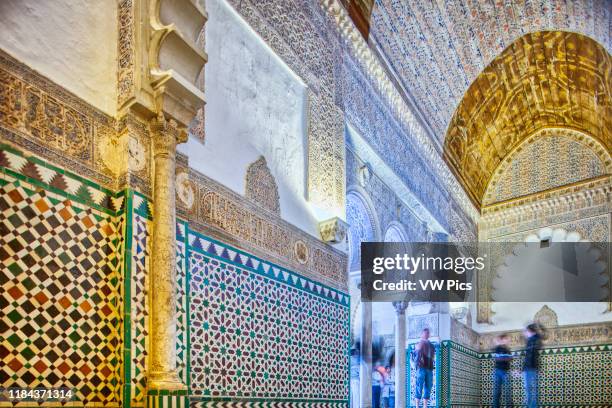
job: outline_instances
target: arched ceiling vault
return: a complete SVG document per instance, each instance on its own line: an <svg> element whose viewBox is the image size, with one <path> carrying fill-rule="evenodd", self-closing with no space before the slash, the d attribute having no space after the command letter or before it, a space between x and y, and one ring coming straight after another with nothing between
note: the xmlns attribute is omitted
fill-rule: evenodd
<svg viewBox="0 0 612 408"><path fill-rule="evenodd" d="M576 33L556 31L541 31L524 35L509 46L488 65L476 78L465 93L450 122L444 142L444 154L445 158L476 205L480 207L488 183L495 170L509 153L524 140L539 130L546 128L570 128L586 133L601 142L608 150L612 150L612 58L605 48L590 38Z"/></svg>

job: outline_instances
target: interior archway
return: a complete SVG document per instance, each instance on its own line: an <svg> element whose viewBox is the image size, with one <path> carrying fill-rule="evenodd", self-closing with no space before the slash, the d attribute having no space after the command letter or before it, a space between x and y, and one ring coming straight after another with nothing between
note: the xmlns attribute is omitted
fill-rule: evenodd
<svg viewBox="0 0 612 408"><path fill-rule="evenodd" d="M527 34L515 41L490 63L472 83L457 108L447 130L444 147L444 157L477 207L482 205L485 192L493 174L503 160L521 143L539 130L552 127L574 129L590 135L608 149L612 149L612 58L605 48L594 40L581 34L558 31L541 31Z"/></svg>

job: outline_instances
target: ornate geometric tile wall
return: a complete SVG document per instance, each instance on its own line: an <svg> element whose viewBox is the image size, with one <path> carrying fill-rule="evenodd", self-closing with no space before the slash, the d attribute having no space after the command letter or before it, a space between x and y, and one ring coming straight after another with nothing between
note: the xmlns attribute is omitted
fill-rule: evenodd
<svg viewBox="0 0 612 408"><path fill-rule="evenodd" d="M125 293L126 305L126 314L125 343L131 345L126 351L126 360L131 362L126 367L125 385L126 389L125 395L130 395L130 405L134 407L143 407L146 402L146 388L145 375L148 347L147 337L149 333L148 294L148 264L149 260L150 214L148 200L136 193L130 192L128 199L128 207L127 217L131 220L126 231L127 241L130 242L127 252L129 256L125 257L131 262L125 269L131 273L125 280L131 282Z"/></svg>
<svg viewBox="0 0 612 408"><path fill-rule="evenodd" d="M470 349L456 343L450 342L443 342L443 346L446 351L446 355L450 358L448 373L448 383L450 395L446 403L450 405L451 401L453 407L458 406L479 406L481 398L481 363L478 353Z"/></svg>
<svg viewBox="0 0 612 408"><path fill-rule="evenodd" d="M0 312L3 333L0 354L3 364L0 369L0 387L69 387L75 390L75 406L97 406L112 407L120 405L121 369L121 291L122 217L117 215L123 204L123 198L83 179L5 146L0 146L0 261L3 272L0 276Z"/></svg>
<svg viewBox="0 0 612 408"><path fill-rule="evenodd" d="M190 310L191 388L192 400L196 405L211 401L236 401L240 404L276 402L314 403L326 405L348 405L348 346L349 300L346 294L322 285L262 260L190 231L188 252L190 284L189 288Z"/></svg>
<svg viewBox="0 0 612 408"><path fill-rule="evenodd" d="M540 353L540 407L609 407L612 400L612 372L609 368L612 364L612 344L592 346L560 347L543 349ZM444 341L442 345L442 366L448 366L448 378L443 372L441 386L438 390L441 394L439 407L490 407L492 402L493 380L493 369L494 365L491 353L480 353L451 341ZM511 378L513 391L513 404L521 407L525 400L524 387L521 371L524 351L515 351L511 369L514 373Z"/></svg>
<svg viewBox="0 0 612 408"><path fill-rule="evenodd" d="M189 371L189 353L188 308L189 302L187 286L188 279L187 270L187 224L183 222L179 221L176 228L176 235L177 255L176 259L177 283L178 281L176 298L177 306L177 326L176 330L177 336L177 368L180 379L189 387L190 380Z"/></svg>
<svg viewBox="0 0 612 408"><path fill-rule="evenodd" d="M610 406L612 400L612 345L602 345L600 346L566 347L543 349L540 354L541 369L539 378L540 404L544 406L568 406L593 407ZM492 378L493 362L490 354L482 354L481 358L482 366L482 402L487 404L491 401L492 389ZM513 377L513 400L515 404L523 403L525 397L522 377ZM520 370L524 352L515 352L512 366L512 370Z"/></svg>

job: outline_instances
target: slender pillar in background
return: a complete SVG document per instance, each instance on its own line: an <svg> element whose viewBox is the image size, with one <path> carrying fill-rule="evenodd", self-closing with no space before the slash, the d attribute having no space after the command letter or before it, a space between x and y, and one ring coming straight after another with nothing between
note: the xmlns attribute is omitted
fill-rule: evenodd
<svg viewBox="0 0 612 408"><path fill-rule="evenodd" d="M360 381L360 399L362 408L372 408L372 302L361 302L361 317L362 321L361 332L361 352Z"/></svg>
<svg viewBox="0 0 612 408"><path fill-rule="evenodd" d="M151 121L150 127L154 146L154 157L153 224L150 293L151 320L150 355L148 383L149 389L166 390L179 390L187 388L179 379L176 369L177 358L176 353L176 265L175 230L176 226L175 203L175 168L176 144L185 141L185 132L178 129L175 121L168 121L161 115Z"/></svg>
<svg viewBox="0 0 612 408"><path fill-rule="evenodd" d="M407 390L406 383L406 320L405 311L408 305L408 302L392 302L396 312L395 331L395 406L402 408L406 406L406 392Z"/></svg>

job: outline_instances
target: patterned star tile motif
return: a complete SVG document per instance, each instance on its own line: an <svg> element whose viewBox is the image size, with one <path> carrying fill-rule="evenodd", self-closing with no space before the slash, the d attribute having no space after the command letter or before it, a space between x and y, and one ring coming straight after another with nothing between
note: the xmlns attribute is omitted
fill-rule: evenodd
<svg viewBox="0 0 612 408"><path fill-rule="evenodd" d="M347 295L300 277L265 261L196 233L189 232L189 308L191 383L194 398L201 401L231 399L246 404L262 399L289 400L286 406L293 406L297 403L326 400L321 407L345 402L348 397L348 382L345 375L348 371L348 299Z"/></svg>
<svg viewBox="0 0 612 408"><path fill-rule="evenodd" d="M514 41L525 34L537 31L554 30L577 32L590 37L605 47L609 53L612 49L612 32L609 24L612 14L612 2L602 0L590 1L585 0L571 1L535 0L504 1L476 0L466 1L444 0L376 0L372 13L369 42L373 46L377 46L404 87L417 102L418 108L440 142L444 141L445 133L454 111L470 84L489 63Z"/></svg>

